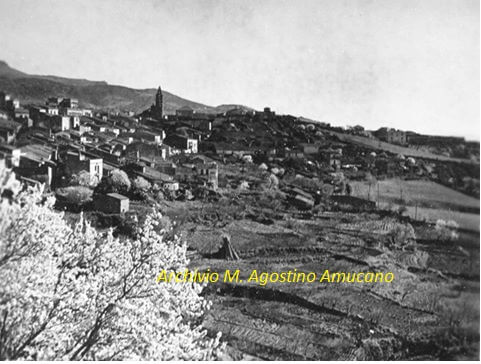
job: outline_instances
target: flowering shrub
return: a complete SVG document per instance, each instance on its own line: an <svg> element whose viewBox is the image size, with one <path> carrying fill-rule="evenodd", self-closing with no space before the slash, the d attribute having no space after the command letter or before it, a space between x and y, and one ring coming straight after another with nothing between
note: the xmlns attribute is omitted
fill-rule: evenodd
<svg viewBox="0 0 481 364"><path fill-rule="evenodd" d="M151 185L147 180L142 177L138 176L133 180L132 187L133 188L138 189L136 190L146 191L150 190L152 186Z"/></svg>
<svg viewBox="0 0 481 364"><path fill-rule="evenodd" d="M70 186L68 187L60 188L56 190L57 197L65 201L66 203L80 206L86 204L92 200L93 191L87 187L83 186Z"/></svg>
<svg viewBox="0 0 481 364"><path fill-rule="evenodd" d="M77 174L72 175L70 179L70 185L76 186L80 186L91 187L93 188L97 186L99 182L98 178L95 176L91 177L90 173L84 170L82 171L81 171Z"/></svg>
<svg viewBox="0 0 481 364"><path fill-rule="evenodd" d="M459 236L458 231L459 225L453 220L446 221L439 218L436 222L435 227L435 231L437 235L438 239L445 241L453 241L457 240Z"/></svg>
<svg viewBox="0 0 481 364"><path fill-rule="evenodd" d="M135 238L123 241L113 237L111 232L103 234L96 231L83 217L72 227L65 222L63 214L53 210L54 197L44 197L42 187L23 189L4 168L0 173L0 193L2 197L0 205L0 301L0 360L28 359L47 360L160 360L179 359L200 360L215 359L224 347L220 343L220 335L210 340L200 325L196 323L210 304L199 296L203 286L190 283L156 283L155 277L162 270L182 270L187 266L186 245L177 237L169 238L165 227L160 225L161 213L153 212L137 230Z"/></svg>
<svg viewBox="0 0 481 364"><path fill-rule="evenodd" d="M148 195L148 191L152 188L151 184L145 179L142 177L138 176L133 180L131 190L131 196L136 199L146 200L144 199L146 199Z"/></svg>
<svg viewBox="0 0 481 364"><path fill-rule="evenodd" d="M123 191L127 191L131 188L131 183L127 175L124 171L117 169L116 169L111 172L111 176L110 176L113 186L119 190L120 191L125 190Z"/></svg>
<svg viewBox="0 0 481 364"><path fill-rule="evenodd" d="M110 176L104 176L100 182L97 186L95 192L105 194L114 192L123 194L127 194L131 188L131 182L127 175L125 171L118 169L112 171Z"/></svg>

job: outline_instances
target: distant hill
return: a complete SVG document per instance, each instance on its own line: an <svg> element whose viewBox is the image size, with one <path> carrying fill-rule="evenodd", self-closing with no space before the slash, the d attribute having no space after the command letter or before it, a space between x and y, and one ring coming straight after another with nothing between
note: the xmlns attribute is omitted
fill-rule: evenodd
<svg viewBox="0 0 481 364"><path fill-rule="evenodd" d="M156 89L134 89L122 86L110 85L104 81L92 81L84 79L74 79L55 76L31 75L12 68L5 61L0 61L0 89L9 93L20 100L24 104L29 103L44 104L46 99L50 96L69 97L78 98L81 105L88 108L110 110L130 110L136 112L143 111L152 105ZM217 108L185 99L163 90L164 100L164 109L166 113L175 113L175 110L183 106L189 106L197 112L214 113L221 113L236 107L241 107L247 110L252 110L248 107L237 105L221 105Z"/></svg>

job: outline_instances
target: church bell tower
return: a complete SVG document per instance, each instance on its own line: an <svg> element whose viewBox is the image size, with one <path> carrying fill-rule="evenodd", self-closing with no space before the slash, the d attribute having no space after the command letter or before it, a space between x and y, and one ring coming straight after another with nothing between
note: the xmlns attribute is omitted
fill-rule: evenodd
<svg viewBox="0 0 481 364"><path fill-rule="evenodd" d="M163 116L163 99L161 87L159 85L155 98L155 110L156 116L160 117L161 119Z"/></svg>

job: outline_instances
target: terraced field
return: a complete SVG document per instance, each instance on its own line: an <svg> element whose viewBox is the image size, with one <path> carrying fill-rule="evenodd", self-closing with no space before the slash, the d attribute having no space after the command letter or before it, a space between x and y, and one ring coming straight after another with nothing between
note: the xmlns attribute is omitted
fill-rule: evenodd
<svg viewBox="0 0 481 364"><path fill-rule="evenodd" d="M445 243L427 239L417 239L419 227L410 227L392 218L383 218L375 214L347 214L328 213L313 220L277 221L272 225L265 225L247 220L227 222L221 226L186 224L182 227L183 235L194 251L190 267L220 272L239 269L242 282L208 284L205 293L215 304L205 319L204 325L212 332L221 331L228 344L228 355L234 359L331 360L370 359L444 359L477 358L479 338L479 238L475 236L469 242ZM395 273L393 283L273 283L263 286L246 280L253 269L266 272L289 270L323 272L326 268L331 271L364 272L371 271ZM208 258L208 254L219 248L223 232L230 235L232 244L242 258L237 261ZM391 231L404 227L415 235L404 246ZM428 227L422 226L424 237L429 235Z"/></svg>

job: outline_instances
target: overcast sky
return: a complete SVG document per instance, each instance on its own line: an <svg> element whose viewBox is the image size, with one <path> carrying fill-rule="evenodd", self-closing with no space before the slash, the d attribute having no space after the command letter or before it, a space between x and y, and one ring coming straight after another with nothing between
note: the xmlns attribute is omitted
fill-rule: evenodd
<svg viewBox="0 0 481 364"><path fill-rule="evenodd" d="M102 1L0 0L0 57L13 67L29 73L93 79L138 88L151 88L160 84L162 88L185 98L211 105L230 103L244 104L259 109L267 105L278 112L308 117L338 125L362 125L369 129L387 126L435 134L460 135L479 140L479 78L479 0L255 0L167 0L112 0Z"/></svg>

